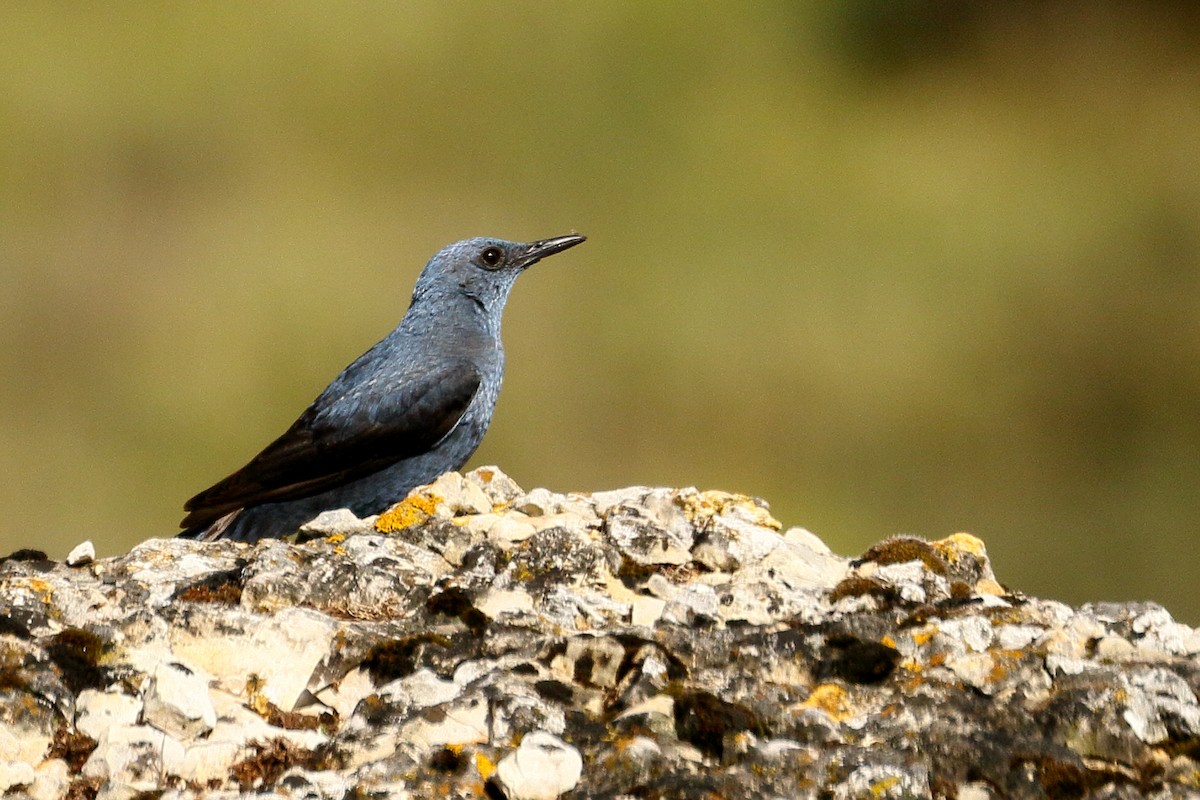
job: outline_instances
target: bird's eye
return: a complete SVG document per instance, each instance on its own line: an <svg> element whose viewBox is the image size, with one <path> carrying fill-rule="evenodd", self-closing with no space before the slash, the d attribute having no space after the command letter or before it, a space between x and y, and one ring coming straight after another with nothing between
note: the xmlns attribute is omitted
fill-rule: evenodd
<svg viewBox="0 0 1200 800"><path fill-rule="evenodd" d="M480 255L480 258L484 266L490 268L495 268L501 263L503 254L500 248L492 246L484 249Z"/></svg>

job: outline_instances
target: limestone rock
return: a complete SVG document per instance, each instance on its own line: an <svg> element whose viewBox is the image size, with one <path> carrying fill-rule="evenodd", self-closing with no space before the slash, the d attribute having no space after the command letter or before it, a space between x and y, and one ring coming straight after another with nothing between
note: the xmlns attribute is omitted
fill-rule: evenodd
<svg viewBox="0 0 1200 800"><path fill-rule="evenodd" d="M85 540L71 550L66 558L65 563L69 566L77 567L86 565L92 562L95 558L95 548L93 543L89 540Z"/></svg>
<svg viewBox="0 0 1200 800"><path fill-rule="evenodd" d="M493 466L419 487L387 512L363 521L342 510L320 515L291 541L233 542L149 541L116 558L60 564L28 554L0 561L0 792L16 797L172 798L405 797L602 798L652 796L891 798L1189 797L1200 783L1200 634L1152 603L1095 603L1078 608L1013 592L996 581L982 540L961 532L933 542L906 536L885 539L854 560L838 556L806 529L783 529L760 500L724 492L638 487L586 494L523 489Z"/></svg>
<svg viewBox="0 0 1200 800"><path fill-rule="evenodd" d="M146 723L180 740L188 740L211 733L216 724L216 714L209 695L207 679L178 664L162 663L155 668L143 697L142 716Z"/></svg>
<svg viewBox="0 0 1200 800"><path fill-rule="evenodd" d="M542 731L536 731L524 737L516 751L504 757L497 766L496 777L505 790L505 795L513 800L552 800L575 787L582 772L582 761L579 751L556 736Z"/></svg>

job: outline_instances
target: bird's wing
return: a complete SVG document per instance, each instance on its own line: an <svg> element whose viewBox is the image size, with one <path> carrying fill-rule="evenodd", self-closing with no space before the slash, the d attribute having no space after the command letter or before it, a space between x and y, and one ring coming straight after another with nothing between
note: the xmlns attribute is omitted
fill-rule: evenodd
<svg viewBox="0 0 1200 800"><path fill-rule="evenodd" d="M269 445L244 467L186 502L182 528L206 525L241 507L307 497L371 474L402 459L426 452L453 430L471 402L482 380L479 370L466 361L405 376L402 381L360 383L355 390L328 398L328 391L315 401L285 433Z"/></svg>

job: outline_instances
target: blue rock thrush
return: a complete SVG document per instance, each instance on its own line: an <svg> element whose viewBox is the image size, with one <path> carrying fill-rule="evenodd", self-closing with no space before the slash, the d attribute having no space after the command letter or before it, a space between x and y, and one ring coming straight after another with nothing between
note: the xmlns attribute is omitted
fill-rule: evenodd
<svg viewBox="0 0 1200 800"><path fill-rule="evenodd" d="M585 236L572 234L528 243L515 243L493 238L473 238L447 246L430 260L417 280L409 308L396 329L347 367L282 435L238 471L186 502L181 536L208 540L224 538L248 542L288 535L326 509L348 508L358 516L375 514L401 499L414 487L462 466L478 447L491 420L504 373L504 355L500 334L502 312L517 276L540 259L584 242Z"/></svg>

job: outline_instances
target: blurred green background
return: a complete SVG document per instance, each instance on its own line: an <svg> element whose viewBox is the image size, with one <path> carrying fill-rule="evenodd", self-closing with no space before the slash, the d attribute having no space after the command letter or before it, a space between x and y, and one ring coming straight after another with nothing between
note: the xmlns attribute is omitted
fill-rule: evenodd
<svg viewBox="0 0 1200 800"><path fill-rule="evenodd" d="M897 532L936 538L964 529L984 538L1005 584L1069 601L1155 598L1187 622L1200 623L1195 538L1200 515L1200 16L1190 3L921 2L727 3L4 3L0 19L0 552L36 546L58 557L87 537L106 555L175 531L183 500L239 466L289 424L333 375L396 324L421 266L442 244L474 234L529 239L581 230L590 242L524 276L506 313L507 382L490 435L471 465L497 463L523 486L591 491L633 484L714 487L764 496L785 525L805 525L847 555Z"/></svg>

